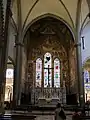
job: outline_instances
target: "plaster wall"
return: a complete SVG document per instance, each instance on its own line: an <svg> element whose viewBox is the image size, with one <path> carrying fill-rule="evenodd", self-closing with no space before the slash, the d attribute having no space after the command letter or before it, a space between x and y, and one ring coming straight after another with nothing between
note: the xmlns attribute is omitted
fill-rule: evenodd
<svg viewBox="0 0 90 120"><path fill-rule="evenodd" d="M85 61L86 62L87 59L90 58L90 21L83 30L82 33L81 37L82 36L84 36L84 46L85 48L83 50L82 38L81 41L81 47L82 59L82 63L83 65Z"/></svg>

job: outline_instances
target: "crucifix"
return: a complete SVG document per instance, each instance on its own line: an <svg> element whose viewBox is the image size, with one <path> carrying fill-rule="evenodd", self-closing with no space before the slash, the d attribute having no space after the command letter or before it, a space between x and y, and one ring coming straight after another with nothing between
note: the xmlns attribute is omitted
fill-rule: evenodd
<svg viewBox="0 0 90 120"><path fill-rule="evenodd" d="M50 87L50 82L49 84L50 78L49 80L50 69L55 69L54 68L50 68L48 64L48 67L43 69L47 69L48 71L48 87Z"/></svg>

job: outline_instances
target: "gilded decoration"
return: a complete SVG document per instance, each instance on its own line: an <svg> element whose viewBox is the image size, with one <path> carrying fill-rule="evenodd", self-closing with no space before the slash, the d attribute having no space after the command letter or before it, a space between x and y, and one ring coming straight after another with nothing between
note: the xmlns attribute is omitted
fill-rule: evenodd
<svg viewBox="0 0 90 120"><path fill-rule="evenodd" d="M60 43L58 40L54 39L52 39L54 38L50 36L48 37L44 40L43 40L42 44L39 45L31 50L30 55L29 61L33 61L33 62L29 64L28 71L29 72L31 77L30 78L32 81L33 79L33 75L32 71L33 73L33 68L32 67L38 57L40 57L43 61L43 57L46 52L50 52L52 55L52 57L53 61L55 57L57 57L61 60L59 61L62 61L62 73L61 71L62 76L65 76L61 78L65 78L63 79L65 80L67 85L68 85L68 78L67 80L68 76L68 71L67 73L68 69L68 63L66 59L67 58L67 54L64 48ZM64 67L64 71L63 69ZM35 76L34 77L35 79Z"/></svg>
<svg viewBox="0 0 90 120"><path fill-rule="evenodd" d="M66 59L67 60L63 60L63 67L62 69L63 77L64 82L65 80L66 86L69 86L69 77L68 68L69 70L68 65L68 60Z"/></svg>
<svg viewBox="0 0 90 120"><path fill-rule="evenodd" d="M33 24L29 30L30 30L30 35L31 37L29 42L28 40L28 62L32 61L32 65L30 66L34 66L33 68L28 68L31 75L36 75L31 72L34 72L35 74L35 64L36 59L40 57L42 60L43 63L43 60L45 53L49 52L52 56L52 57L53 62L55 58L58 57L61 63L61 73L60 71L61 76L61 80L63 83L63 79L64 80L67 87L70 87L70 74L71 76L70 69L70 65L69 65L71 61L71 58L70 60L68 54L70 53L71 55L70 50L71 48L74 43L72 39L71 33L70 32L64 24L59 21L55 20L52 18L47 18L40 20ZM35 78L35 76L31 78L30 78L33 82ZM73 74L75 75L74 72Z"/></svg>
<svg viewBox="0 0 90 120"><path fill-rule="evenodd" d="M56 56L60 58L61 59L66 59L67 54L66 53L64 48L60 43L59 41L54 39L53 41L53 38L49 37L46 37L48 38L44 40L43 43L35 48L32 49L31 55L31 59L34 60L38 57L40 57L46 53L47 52L49 52L54 56L52 57Z"/></svg>
<svg viewBox="0 0 90 120"><path fill-rule="evenodd" d="M75 48L72 48L70 52L70 77L71 81L70 79L71 85L71 87L74 87L75 86L76 78L76 71L75 73L76 69L76 53Z"/></svg>

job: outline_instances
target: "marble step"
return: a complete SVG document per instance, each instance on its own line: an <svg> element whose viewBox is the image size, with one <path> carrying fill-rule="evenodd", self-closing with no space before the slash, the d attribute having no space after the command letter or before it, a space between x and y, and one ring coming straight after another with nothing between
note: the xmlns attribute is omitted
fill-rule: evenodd
<svg viewBox="0 0 90 120"><path fill-rule="evenodd" d="M34 115L26 114L16 113L12 113L11 115L9 114L0 116L0 120L33 120L37 117Z"/></svg>

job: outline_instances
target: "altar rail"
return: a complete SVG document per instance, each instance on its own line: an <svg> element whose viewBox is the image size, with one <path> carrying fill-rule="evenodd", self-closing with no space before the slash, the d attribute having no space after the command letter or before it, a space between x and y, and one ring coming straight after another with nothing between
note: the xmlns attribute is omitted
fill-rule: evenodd
<svg viewBox="0 0 90 120"><path fill-rule="evenodd" d="M33 88L32 92L31 97L32 104L38 104L38 100L41 99L59 99L60 103L66 104L66 89L64 88Z"/></svg>

